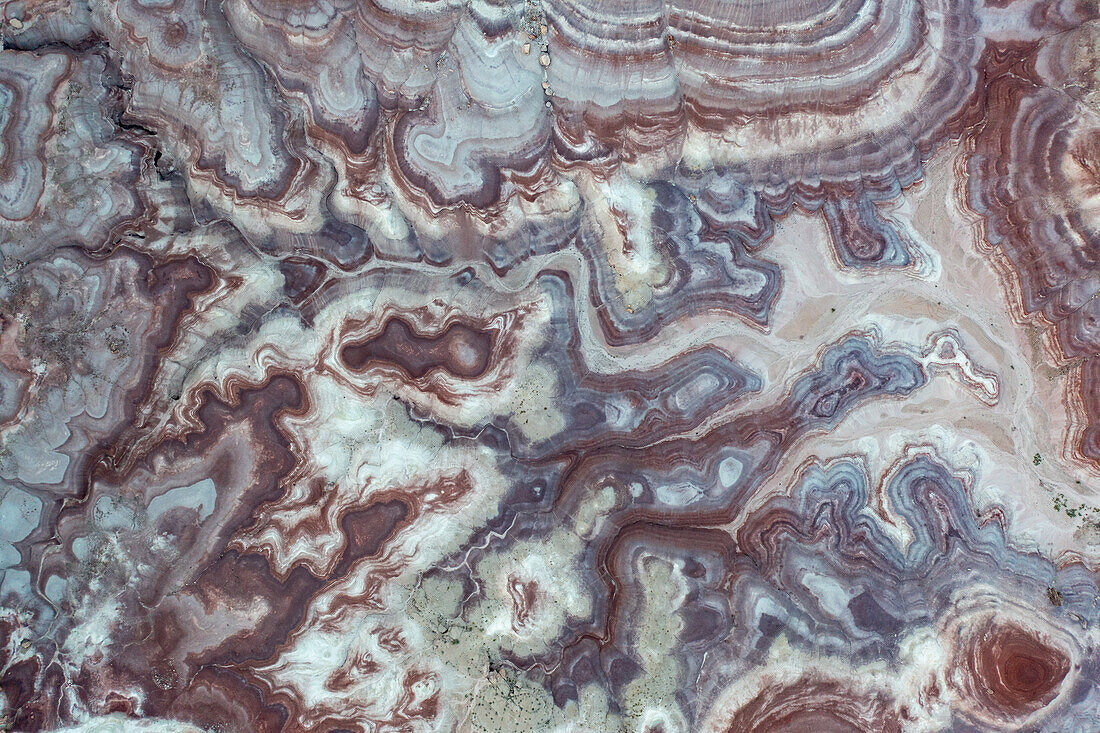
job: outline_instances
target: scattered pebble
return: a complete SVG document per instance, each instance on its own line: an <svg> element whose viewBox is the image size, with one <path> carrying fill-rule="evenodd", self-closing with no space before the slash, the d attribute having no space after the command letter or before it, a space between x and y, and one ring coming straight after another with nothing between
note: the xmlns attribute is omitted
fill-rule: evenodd
<svg viewBox="0 0 1100 733"><path fill-rule="evenodd" d="M8 21L11 27L17 30L22 29L24 26L23 22L17 18L12 18Z"/></svg>
<svg viewBox="0 0 1100 733"><path fill-rule="evenodd" d="M544 67L548 67L550 64L550 57L547 53L542 53L539 59L540 64Z"/></svg>
<svg viewBox="0 0 1100 733"><path fill-rule="evenodd" d="M522 52L524 55L528 55L530 53L531 47L530 43L524 43L521 48Z"/></svg>

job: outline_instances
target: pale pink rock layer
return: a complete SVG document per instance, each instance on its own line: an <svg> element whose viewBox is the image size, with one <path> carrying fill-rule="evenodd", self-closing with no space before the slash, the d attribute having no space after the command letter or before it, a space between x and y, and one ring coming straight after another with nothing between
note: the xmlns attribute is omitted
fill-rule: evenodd
<svg viewBox="0 0 1100 733"><path fill-rule="evenodd" d="M431 731L841 732L1040 731L1100 731L1100 7L1083 0L470 0L223 0L0 0L0 730L417 733Z"/></svg>

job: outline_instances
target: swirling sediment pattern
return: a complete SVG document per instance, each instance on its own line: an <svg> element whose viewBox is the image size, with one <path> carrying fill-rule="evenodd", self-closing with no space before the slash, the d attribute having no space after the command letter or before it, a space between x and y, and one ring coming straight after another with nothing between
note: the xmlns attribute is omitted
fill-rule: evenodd
<svg viewBox="0 0 1100 733"><path fill-rule="evenodd" d="M0 731L307 733L543 732L718 733L1100 732L1100 5L1087 0L0 0Z"/></svg>

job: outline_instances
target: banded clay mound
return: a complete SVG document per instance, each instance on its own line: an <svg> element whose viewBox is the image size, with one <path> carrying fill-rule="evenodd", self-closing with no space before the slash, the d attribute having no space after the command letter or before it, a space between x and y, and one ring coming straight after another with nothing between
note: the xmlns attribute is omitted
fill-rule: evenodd
<svg viewBox="0 0 1100 733"><path fill-rule="evenodd" d="M1086 0L0 0L0 730L424 733L431 731L906 733L1002 731L1097 733L1100 714L1100 5Z"/></svg>

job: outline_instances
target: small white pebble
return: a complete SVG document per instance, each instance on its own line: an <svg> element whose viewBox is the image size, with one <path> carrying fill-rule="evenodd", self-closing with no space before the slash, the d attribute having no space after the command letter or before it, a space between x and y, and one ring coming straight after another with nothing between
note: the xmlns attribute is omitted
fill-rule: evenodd
<svg viewBox="0 0 1100 733"><path fill-rule="evenodd" d="M521 48L521 50L524 55L528 55L530 53L531 47L530 43L524 43Z"/></svg>
<svg viewBox="0 0 1100 733"><path fill-rule="evenodd" d="M9 19L9 23L13 28L18 30L23 28L24 25L22 21L16 18Z"/></svg>
<svg viewBox="0 0 1100 733"><path fill-rule="evenodd" d="M544 52L539 59L540 64L544 67L548 67L550 64L550 56Z"/></svg>

